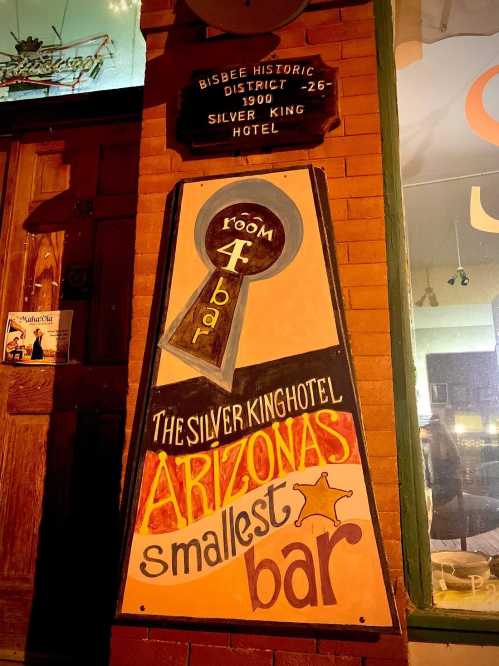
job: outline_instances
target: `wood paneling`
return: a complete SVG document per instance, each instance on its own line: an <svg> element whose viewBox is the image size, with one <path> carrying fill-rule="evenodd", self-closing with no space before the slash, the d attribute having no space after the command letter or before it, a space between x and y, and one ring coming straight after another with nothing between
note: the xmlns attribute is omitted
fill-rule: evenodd
<svg viewBox="0 0 499 666"><path fill-rule="evenodd" d="M64 247L64 231L51 233L27 234L26 253L26 267L24 281L24 288L23 309L35 311L44 310L53 310L58 308L60 294L61 278L62 255Z"/></svg>
<svg viewBox="0 0 499 666"><path fill-rule="evenodd" d="M0 507L0 551L2 555L0 562L0 579L27 583L32 580L36 555L44 485L46 452L46 440L49 424L48 417L38 417L8 418L4 420L2 443L2 458L0 472L0 496L2 500Z"/></svg>
<svg viewBox="0 0 499 666"><path fill-rule="evenodd" d="M98 189L98 193L101 195L133 193L136 189L137 185L138 169L138 148L137 143L124 143L105 145L101 147Z"/></svg>
<svg viewBox="0 0 499 666"><path fill-rule="evenodd" d="M34 366L29 368L19 367L10 368L10 377L8 382L7 409L8 414L48 414L55 410L96 410L113 411L123 409L123 402L126 396L126 367L118 365L112 366L85 366L78 364L72 364L62 367L46 367Z"/></svg>
<svg viewBox="0 0 499 666"><path fill-rule="evenodd" d="M94 279L94 293L91 317L95 325L90 327L89 348L89 358L91 363L127 363L131 298L134 239L134 225L132 220L118 220L100 220L97 230L95 248Z"/></svg>
<svg viewBox="0 0 499 666"><path fill-rule="evenodd" d="M117 557L115 546L123 426L125 415L138 161L139 123L101 126L90 126L26 135L13 145L0 246L0 259L3 263L0 316L2 323L8 311L64 309L74 310L70 362L65 366L0 366L0 656L30 652L69 653L89 644L92 655L86 663L98 663L107 646L107 623L112 607L112 576ZM86 272L89 287L85 292L63 288L65 278L74 269ZM88 541L89 531L98 529L99 558ZM76 595L67 582L76 567L80 588ZM4 161L0 139L0 198Z"/></svg>

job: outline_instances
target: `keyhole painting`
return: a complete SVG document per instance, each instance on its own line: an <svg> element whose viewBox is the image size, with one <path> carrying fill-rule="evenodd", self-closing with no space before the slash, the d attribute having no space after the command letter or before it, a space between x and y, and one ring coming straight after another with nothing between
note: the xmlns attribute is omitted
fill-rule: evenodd
<svg viewBox="0 0 499 666"><path fill-rule="evenodd" d="M128 492L128 514L118 617L173 622L294 624L315 628L334 626L359 630L395 632L398 626L367 466L363 434L343 321L325 176L311 166L248 174L182 181L178 184L169 220L169 247L160 255L159 310L151 319L155 350L149 366L151 381L139 399L142 414L133 446Z"/></svg>

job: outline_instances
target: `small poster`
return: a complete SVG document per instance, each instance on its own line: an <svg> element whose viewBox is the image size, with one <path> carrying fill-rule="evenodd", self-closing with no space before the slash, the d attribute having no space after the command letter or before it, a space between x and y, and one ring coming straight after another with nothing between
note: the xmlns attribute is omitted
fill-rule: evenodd
<svg viewBox="0 0 499 666"><path fill-rule="evenodd" d="M242 623L282 623L394 632L398 626L373 496L342 311L324 174L311 166L181 182L178 186L167 237L173 240L158 262L164 269L160 308L150 324L155 334L150 384L137 407L143 415L131 460L127 531L119 614L133 618Z"/></svg>
<svg viewBox="0 0 499 666"><path fill-rule="evenodd" d="M21 312L12 312L8 314L4 345L3 361L8 363L32 365L55 365L67 363L69 356L69 348L73 310L57 310L55 311Z"/></svg>

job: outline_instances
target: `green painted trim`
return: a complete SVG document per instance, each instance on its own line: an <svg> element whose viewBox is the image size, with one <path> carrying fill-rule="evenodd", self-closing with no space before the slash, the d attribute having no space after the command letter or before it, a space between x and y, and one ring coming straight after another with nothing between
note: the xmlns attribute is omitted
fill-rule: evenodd
<svg viewBox="0 0 499 666"><path fill-rule="evenodd" d="M382 140L389 298L390 308L391 341L400 491L403 554L406 584L410 598L417 607L424 608L431 606L431 574L430 555L423 473L416 406L415 373L412 351L410 320L408 265L404 224L399 154L399 131L391 4L389 0L375 0L374 6L375 10L380 110Z"/></svg>
<svg viewBox="0 0 499 666"><path fill-rule="evenodd" d="M393 47L393 26L390 0L374 0L375 11L380 109L382 140L389 298L390 308L391 342L400 492L402 534L405 580L410 599L416 608L408 613L408 630L410 640L439 643L454 643L484 645L499 645L499 615L432 608L430 549L424 485L422 457L419 440L415 385L415 371L412 353L411 315L409 300L409 273L404 223L399 153L399 132L395 65Z"/></svg>
<svg viewBox="0 0 499 666"><path fill-rule="evenodd" d="M479 613L472 613L465 611L434 609L428 610L416 610L408 615L408 632L410 640L423 642L467 644L474 645L499 645L499 617L491 614Z"/></svg>
<svg viewBox="0 0 499 666"><path fill-rule="evenodd" d="M462 629L455 628L451 630L423 629L408 627L408 633L409 641L413 642L436 643L485 646L499 646L499 634L463 631Z"/></svg>

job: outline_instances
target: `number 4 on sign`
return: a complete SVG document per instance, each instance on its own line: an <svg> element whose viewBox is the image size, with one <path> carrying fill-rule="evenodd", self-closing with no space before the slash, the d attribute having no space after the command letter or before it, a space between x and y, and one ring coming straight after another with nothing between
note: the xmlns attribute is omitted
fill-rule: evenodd
<svg viewBox="0 0 499 666"><path fill-rule="evenodd" d="M248 258L242 256L242 252L245 246L250 246L254 243L251 241L240 239L236 239L217 249L217 252L224 254L230 257L229 261L223 268L234 273L239 273L236 269L237 262L241 261L246 264L248 263Z"/></svg>

